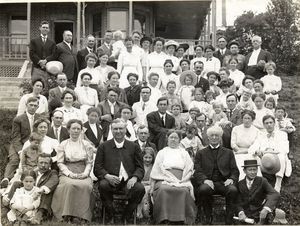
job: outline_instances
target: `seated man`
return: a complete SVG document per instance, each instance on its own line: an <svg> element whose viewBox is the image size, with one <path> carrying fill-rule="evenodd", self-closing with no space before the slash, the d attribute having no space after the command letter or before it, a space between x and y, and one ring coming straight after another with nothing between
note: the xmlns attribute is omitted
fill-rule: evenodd
<svg viewBox="0 0 300 226"><path fill-rule="evenodd" d="M194 163L195 165L194 180L195 194L197 202L202 204L204 212L205 224L212 224L212 196L215 194L219 194L226 197L226 213L225 224L233 224L233 217L236 205L236 199L238 192L235 185L239 177L239 171L237 167L234 155L232 150L222 147L221 143L223 131L221 127L217 126L213 126L207 129L207 133L209 141L209 145L205 148L197 152Z"/></svg>
<svg viewBox="0 0 300 226"><path fill-rule="evenodd" d="M157 105L158 111L154 111L148 114L147 117L148 126L150 133L150 141L156 144L158 151L165 147L166 145L166 135L169 130L175 128L175 118L167 113L168 103L168 98L166 97L162 97L157 100Z"/></svg>
<svg viewBox="0 0 300 226"><path fill-rule="evenodd" d="M261 224L266 224L270 223L270 214L275 208L279 200L280 196L278 192L272 187L264 177L257 176L258 169L257 160L245 160L243 168L246 175L245 179L239 181L238 186L239 193L238 197L237 206L237 210L239 221L245 222L245 219L248 218L254 219L255 222Z"/></svg>
<svg viewBox="0 0 300 226"><path fill-rule="evenodd" d="M40 153L38 159L38 168L36 172L37 175L36 186L40 188L39 192L41 195L41 200L36 217L36 221L38 225L42 220L50 220L51 207L52 197L54 191L59 182L58 175L56 170L51 170L50 168L52 161L51 156L44 153ZM3 205L9 207L10 200L13 196L16 189L23 186L22 182L16 180L12 185L7 193L3 194Z"/></svg>
<svg viewBox="0 0 300 226"><path fill-rule="evenodd" d="M133 212L141 201L145 193L145 189L141 182L144 176L144 169L141 151L138 145L125 139L126 129L126 123L121 119L115 119L111 124L113 139L107 141L101 144L98 148L94 165L94 173L100 182L99 183L99 188L102 201L105 207L109 223L113 223L113 215L114 211L113 204L113 194L117 192L125 192L128 197L128 203L125 208L123 214L123 218L128 222L131 218Z"/></svg>
<svg viewBox="0 0 300 226"><path fill-rule="evenodd" d="M51 127L48 128L47 136L48 136L54 139L58 140L59 143L69 138L69 134L68 130L64 127L62 125L64 118L63 119L64 113L60 110L54 110L52 113L51 122L52 120Z"/></svg>
<svg viewBox="0 0 300 226"><path fill-rule="evenodd" d="M144 125L140 125L137 130L137 138L139 138L135 141L134 142L139 145L143 153L146 147L152 147L156 154L157 152L156 145L148 140L150 135L149 133L149 129Z"/></svg>

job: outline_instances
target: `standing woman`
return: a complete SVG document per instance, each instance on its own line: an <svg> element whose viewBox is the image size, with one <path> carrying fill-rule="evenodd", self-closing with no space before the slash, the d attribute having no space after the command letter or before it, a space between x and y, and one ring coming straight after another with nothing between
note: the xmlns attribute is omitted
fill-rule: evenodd
<svg viewBox="0 0 300 226"><path fill-rule="evenodd" d="M116 69L111 66L107 65L107 64L109 57L107 53L101 53L99 56L99 60L100 64L95 69L99 71L100 75L99 75L101 80L103 81L104 85L106 85L108 80L108 76L109 72L116 71L114 70Z"/></svg>
<svg viewBox="0 0 300 226"><path fill-rule="evenodd" d="M162 52L165 41L163 38L159 37L158 37L154 39L153 43L154 47L154 51L153 52L149 54L148 59L147 67L147 71L148 77L151 73L155 73L159 75L159 81L156 86L156 88L159 88L161 84L161 80L160 79L164 74L164 63L167 58L167 56L163 51Z"/></svg>
<svg viewBox="0 0 300 226"><path fill-rule="evenodd" d="M150 193L153 197L154 202L153 213L153 217L156 224L173 222L184 224L193 224L196 217L196 206L194 202L194 194L193 187L190 180L192 176L194 164L187 151L179 146L181 138L181 132L172 130L167 134L168 146L159 151L156 157L150 176Z"/></svg>
<svg viewBox="0 0 300 226"><path fill-rule="evenodd" d="M82 122L75 119L68 121L67 128L70 134L70 139L63 141L58 148L57 156L58 160L57 161L59 169L59 183L54 193L51 206L55 218L61 221L69 222L79 224L90 222L92 217L91 199L93 186L92 180L89 176L93 165L93 149L89 142L81 139L81 134L83 127Z"/></svg>
<svg viewBox="0 0 300 226"><path fill-rule="evenodd" d="M175 53L176 47L177 49L179 45L176 41L172 40L170 40L165 43L165 44L167 59L171 60L173 64L172 73L177 74L178 74L182 71L180 71L179 63L179 59L174 55Z"/></svg>
<svg viewBox="0 0 300 226"><path fill-rule="evenodd" d="M189 49L189 45L186 43L181 43L176 50L176 55L179 61L179 62L184 59L188 59L188 55L185 55L186 51Z"/></svg>
<svg viewBox="0 0 300 226"><path fill-rule="evenodd" d="M90 84L92 79L92 75L90 73L86 72L80 75L81 82L83 86L79 87L76 87L75 90L74 90L78 98L78 100L80 104L81 113L83 117L83 119L84 123L88 119L86 113L89 108L93 107L97 107L99 102L98 98L98 94L96 90L92 88L89 87Z"/></svg>
<svg viewBox="0 0 300 226"><path fill-rule="evenodd" d="M148 57L150 53L151 52L150 47L152 43L152 39L149 37L145 36L141 39L140 43L142 48L144 52L143 53L141 56L141 64L143 73L143 77L142 81L146 81L147 71L147 67Z"/></svg>
<svg viewBox="0 0 300 226"><path fill-rule="evenodd" d="M176 83L176 92L175 90L176 94L178 90L180 85L179 78L180 77L175 74L174 74L172 70L174 67L173 61L169 59L167 59L164 63L164 74L161 78L161 84L160 91L161 89L162 93L166 91L167 91L167 85L169 81L175 81Z"/></svg>
<svg viewBox="0 0 300 226"><path fill-rule="evenodd" d="M125 39L125 43L126 51L121 52L118 59L117 68L118 73L119 71L120 76L119 87L123 89L130 86L127 79L127 75L130 73L134 73L139 75L139 81L142 81L142 76L143 76L141 63L140 58L136 52L135 54L132 50L133 44L133 39L129 37Z"/></svg>
<svg viewBox="0 0 300 226"><path fill-rule="evenodd" d="M29 97L34 97L38 98L39 102L39 106L37 110L36 109L36 113L48 115L48 102L46 97L42 95L41 94L42 91L45 86L44 87L44 82L42 78L38 78L32 82L33 91L31 93L23 95L21 99L20 100L17 113L17 116L22 114L26 112L26 104Z"/></svg>
<svg viewBox="0 0 300 226"><path fill-rule="evenodd" d="M76 96L74 92L69 90L65 90L62 95L62 98L63 106L58 108L56 108L64 113L64 120L62 124L62 126L66 127L67 124L70 119L77 119L81 121L83 121L83 117L80 109L73 107L73 104L76 100Z"/></svg>
<svg viewBox="0 0 300 226"><path fill-rule="evenodd" d="M204 50L203 46L199 45L196 45L194 48L195 56L191 61L191 70L194 70L194 63L198 61L200 61L204 63L206 60L206 58L204 56Z"/></svg>

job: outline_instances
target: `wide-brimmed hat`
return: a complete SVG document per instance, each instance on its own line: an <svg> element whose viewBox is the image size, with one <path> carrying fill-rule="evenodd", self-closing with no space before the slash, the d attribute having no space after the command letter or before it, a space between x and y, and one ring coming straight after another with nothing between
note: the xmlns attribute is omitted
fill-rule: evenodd
<svg viewBox="0 0 300 226"><path fill-rule="evenodd" d="M165 47L168 48L168 47L173 45L174 47L175 45L175 49L177 49L179 45L178 42L177 42L173 40L170 40L165 43Z"/></svg>
<svg viewBox="0 0 300 226"><path fill-rule="evenodd" d="M269 174L275 174L280 170L280 166L281 167L279 158L277 154L267 153L266 154L265 153L261 159L261 171L266 173Z"/></svg>
<svg viewBox="0 0 300 226"><path fill-rule="evenodd" d="M180 44L179 45L176 50L180 49L178 48L183 48L185 52L188 48L189 50L189 45L186 43L182 43Z"/></svg>
<svg viewBox="0 0 300 226"><path fill-rule="evenodd" d="M192 84L194 87L197 83L197 75L195 74L196 73L190 70L186 70L188 71L185 71L180 74L180 78L179 78L181 85L185 85L185 80L186 76L190 74L192 77Z"/></svg>
<svg viewBox="0 0 300 226"><path fill-rule="evenodd" d="M286 214L283 210L276 208L275 211L275 215L274 219L272 223L275 224L288 224L288 221L286 219Z"/></svg>
<svg viewBox="0 0 300 226"><path fill-rule="evenodd" d="M56 75L62 73L63 68L63 64L59 61L51 61L46 64L46 68L47 72L53 75Z"/></svg>
<svg viewBox="0 0 300 226"><path fill-rule="evenodd" d="M257 161L256 159L253 159L249 160L244 160L244 165L242 167L246 168L247 167L251 167L258 166Z"/></svg>
<svg viewBox="0 0 300 226"><path fill-rule="evenodd" d="M149 41L151 45L153 41L151 40L153 39L147 36L143 36L145 37L142 37L140 41L140 44L141 46L144 41Z"/></svg>

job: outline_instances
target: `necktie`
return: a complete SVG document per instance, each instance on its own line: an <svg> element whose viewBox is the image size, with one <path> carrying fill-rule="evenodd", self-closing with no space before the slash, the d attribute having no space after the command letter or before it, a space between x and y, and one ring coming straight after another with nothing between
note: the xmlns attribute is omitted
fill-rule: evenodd
<svg viewBox="0 0 300 226"><path fill-rule="evenodd" d="M42 37L43 42L45 45L46 41L46 38L44 37Z"/></svg>
<svg viewBox="0 0 300 226"><path fill-rule="evenodd" d="M31 132L33 131L34 117L33 115L30 115L29 119Z"/></svg>
<svg viewBox="0 0 300 226"><path fill-rule="evenodd" d="M57 139L58 137L58 128L54 128L54 134Z"/></svg>
<svg viewBox="0 0 300 226"><path fill-rule="evenodd" d="M164 118L162 115L161 120L163 127L165 127Z"/></svg>
<svg viewBox="0 0 300 226"><path fill-rule="evenodd" d="M143 103L142 108L143 112L145 109L145 103Z"/></svg>
<svg viewBox="0 0 300 226"><path fill-rule="evenodd" d="M233 110L229 110L229 118L231 118Z"/></svg>
<svg viewBox="0 0 300 226"><path fill-rule="evenodd" d="M142 152L144 152L146 145L146 143L144 141L141 148L142 150Z"/></svg>
<svg viewBox="0 0 300 226"><path fill-rule="evenodd" d="M247 186L250 191L252 185L252 181L248 180L247 182Z"/></svg>

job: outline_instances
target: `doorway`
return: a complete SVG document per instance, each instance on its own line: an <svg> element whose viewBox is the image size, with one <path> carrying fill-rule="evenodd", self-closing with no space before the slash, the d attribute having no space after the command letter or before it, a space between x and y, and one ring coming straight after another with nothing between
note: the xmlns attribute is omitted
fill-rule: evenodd
<svg viewBox="0 0 300 226"><path fill-rule="evenodd" d="M54 23L54 39L56 43L59 43L63 41L63 32L66 30L70 30L72 32L73 36L73 41L74 39L74 33L73 31L74 23L69 21L57 21L55 22Z"/></svg>

